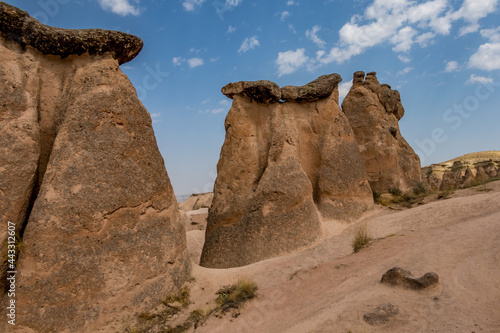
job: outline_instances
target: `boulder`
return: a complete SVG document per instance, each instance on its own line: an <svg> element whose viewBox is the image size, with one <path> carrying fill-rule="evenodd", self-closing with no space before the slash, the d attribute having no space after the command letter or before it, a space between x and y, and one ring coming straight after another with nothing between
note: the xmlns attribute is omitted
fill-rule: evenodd
<svg viewBox="0 0 500 333"><path fill-rule="evenodd" d="M399 314L399 307L390 302L386 303L378 306L373 310L365 314L364 314L363 318L365 322L372 326L377 326L385 324L389 322L391 318Z"/></svg>
<svg viewBox="0 0 500 333"><path fill-rule="evenodd" d="M217 167L217 178L215 183L213 203L209 212L205 243L201 259L201 266L223 268L241 266L290 252L314 243L321 236L321 217L343 221L354 221L373 205L373 197L367 179L360 153L347 119L338 106L338 84L340 77L336 74L320 77L313 86L295 87L284 87L281 92L282 103L277 103L278 98L261 98L263 88L255 89L255 95L235 87L262 87L261 81L233 83L221 89L226 95L230 90L233 103L225 122L226 136ZM266 83L265 87L275 87L270 83Z"/></svg>
<svg viewBox="0 0 500 333"><path fill-rule="evenodd" d="M407 191L422 181L419 158L400 133L398 121L403 117L404 111L398 90L394 90L388 85L379 83L374 72L368 73L363 81L365 72L355 72L353 79L353 84L342 104L342 110L346 114L353 129L368 175L371 187L375 192L384 193L393 188L397 188L403 191Z"/></svg>
<svg viewBox="0 0 500 333"><path fill-rule="evenodd" d="M0 1L0 92L2 99L0 106L0 137L2 153L0 159L2 206L12 206L6 211L7 219L15 223L22 239L22 250L17 267L16 286L17 328L23 331L44 332L100 332L123 331L135 314L156 306L163 297L182 285L189 275L190 266L187 254L185 234L172 188L155 140L151 118L137 96L134 87L120 69L119 64L134 59L143 44L139 38L118 32L99 30L65 30L44 26L19 9ZM9 301L5 294L2 301Z"/></svg>
<svg viewBox="0 0 500 333"><path fill-rule="evenodd" d="M431 272L425 274L419 278L413 278L411 272L407 270L403 269L399 267L395 267L385 272L381 279L382 283L392 286L398 286L407 289L421 290L432 286L438 283L439 279L438 274Z"/></svg>

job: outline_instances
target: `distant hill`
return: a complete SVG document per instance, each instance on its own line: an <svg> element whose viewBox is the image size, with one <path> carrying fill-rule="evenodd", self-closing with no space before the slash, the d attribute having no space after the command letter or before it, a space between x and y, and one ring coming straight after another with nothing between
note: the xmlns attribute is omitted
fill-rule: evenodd
<svg viewBox="0 0 500 333"><path fill-rule="evenodd" d="M496 161L500 161L500 151L485 151L481 152L476 152L467 154L444 162L432 164L435 165L437 164L442 165L452 165L454 162L459 161L465 164L474 164L480 162L491 160Z"/></svg>

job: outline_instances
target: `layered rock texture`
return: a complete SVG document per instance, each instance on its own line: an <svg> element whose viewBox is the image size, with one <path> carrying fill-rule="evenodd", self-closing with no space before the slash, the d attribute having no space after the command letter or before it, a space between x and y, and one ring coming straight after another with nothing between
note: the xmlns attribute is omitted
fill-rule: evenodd
<svg viewBox="0 0 500 333"><path fill-rule="evenodd" d="M403 117L404 111L398 90L394 90L388 85L379 83L374 72L368 73L365 78L365 72L355 72L353 80L353 85L342 103L342 109L347 116L354 132L364 163L371 187L375 191L383 194L393 187L405 191L422 181L419 158L400 133L398 121Z"/></svg>
<svg viewBox="0 0 500 333"><path fill-rule="evenodd" d="M422 168L422 171L430 187L434 190L439 190L443 191L468 187L480 184L495 179L500 179L500 151L484 151L486 152L473 153L462 156L446 162L435 164Z"/></svg>
<svg viewBox="0 0 500 333"><path fill-rule="evenodd" d="M293 251L313 243L321 234L321 217L343 221L355 220L373 205L372 194L359 150L347 118L342 112L338 104L338 83L342 80L338 74L324 75L302 87L289 86L281 88L271 81L240 82L228 84L221 91L234 100L225 122L226 136L217 168L218 174L214 189L213 203L209 213L205 244L201 259L201 266L222 268L240 266Z"/></svg>
<svg viewBox="0 0 500 333"><path fill-rule="evenodd" d="M13 221L18 235L22 236L22 252L17 266L16 297L17 313L16 328L32 332L107 332L124 331L123 325L129 317L156 304L171 291L182 284L189 274L185 235L171 185L155 140L150 116L137 97L135 89L119 68L119 64L133 59L141 49L143 43L139 38L122 33L100 30L64 30L44 26L19 9L0 1L0 221ZM2 234L2 245L7 236Z"/></svg>

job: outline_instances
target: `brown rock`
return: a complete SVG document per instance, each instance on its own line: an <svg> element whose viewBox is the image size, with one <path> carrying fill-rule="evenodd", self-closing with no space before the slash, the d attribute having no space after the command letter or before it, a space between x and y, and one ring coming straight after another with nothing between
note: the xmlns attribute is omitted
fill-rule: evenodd
<svg viewBox="0 0 500 333"><path fill-rule="evenodd" d="M119 62L127 58L108 51L98 56L70 55L65 58L43 55L41 50L28 46L24 49L16 42L0 37L0 80L2 101L0 105L1 149L6 149L0 158L2 206L12 205L6 213L9 220L25 227L16 283L16 328L24 331L45 332L97 332L122 331L135 314L157 305L163 297L182 284L189 274L185 235L171 185L155 140L150 116L137 97L134 88L119 67ZM3 19L24 13L1 2L2 28L9 25Z"/></svg>
<svg viewBox="0 0 500 333"><path fill-rule="evenodd" d="M446 170L441 180L440 187L439 189L442 191L452 190L457 188L460 184L460 179L457 179L456 174L451 171L452 170Z"/></svg>
<svg viewBox="0 0 500 333"><path fill-rule="evenodd" d="M258 81L241 81L234 83L230 83L225 86L221 90L223 94L232 99L235 95L248 97L247 98L258 103L266 103L266 104L278 102L281 97L281 91L278 85L270 81L264 80Z"/></svg>
<svg viewBox="0 0 500 333"><path fill-rule="evenodd" d="M411 289L418 290L427 288L436 284L439 282L439 278L437 274L433 272L426 273L426 274L419 278L413 278L411 272L403 269L399 267L394 267L386 272L381 278L381 282L387 284L391 286L399 286L407 289Z"/></svg>
<svg viewBox="0 0 500 333"><path fill-rule="evenodd" d="M310 102L318 100L327 98L332 94L334 90L342 80L339 74L331 74L327 75L324 75L313 81L305 85L300 87L294 86L286 86L281 89L281 99L285 101L292 101L299 102L306 101Z"/></svg>
<svg viewBox="0 0 500 333"><path fill-rule="evenodd" d="M335 86L331 95L327 98L312 102L258 103L248 99L247 93L233 94L233 104L226 118L226 137L218 164L218 175L215 185L213 203L209 213L206 239L201 260L202 266L222 268L241 266L290 252L313 243L321 234L319 211L323 217L346 221L358 218L363 212L372 207L373 201L360 155L347 119L338 106L338 91Z"/></svg>
<svg viewBox="0 0 500 333"><path fill-rule="evenodd" d="M398 188L403 191L407 191L418 183L422 181L419 158L400 133L398 122L404 115L404 111L400 98L399 92L391 89L389 85L382 85L378 82L375 72L368 73L362 82L363 72L355 72L353 80L353 85L342 104L342 109L347 116L352 127L362 156L372 189L380 193L385 193L391 188Z"/></svg>
<svg viewBox="0 0 500 333"><path fill-rule="evenodd" d="M194 194L192 195L187 199L183 202L179 204L179 208L182 210L188 212L186 211L197 210L203 208L208 208L211 206L213 198L213 193L203 193L199 194Z"/></svg>
<svg viewBox="0 0 500 333"><path fill-rule="evenodd" d="M393 317L399 314L399 310L397 306L389 302L388 303L382 304L378 306L373 310L367 313L363 317L364 321L368 323L369 325L373 326L377 326L385 324Z"/></svg>
<svg viewBox="0 0 500 333"><path fill-rule="evenodd" d="M111 31L99 29L91 29L73 30L56 28L44 25L35 19L30 17L28 13L8 4L4 2L0 2L0 34L4 39L14 41L22 46L30 46L45 55L55 55L65 58L71 55L77 55L88 54L94 56L109 53L121 64L131 61L141 51L143 44L141 39L132 35L116 31Z"/></svg>

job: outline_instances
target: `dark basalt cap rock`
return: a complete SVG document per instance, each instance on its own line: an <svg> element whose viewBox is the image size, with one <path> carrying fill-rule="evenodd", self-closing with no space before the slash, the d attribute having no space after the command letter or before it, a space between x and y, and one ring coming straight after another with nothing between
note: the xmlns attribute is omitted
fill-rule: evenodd
<svg viewBox="0 0 500 333"><path fill-rule="evenodd" d="M267 80L261 80L257 81L241 81L225 85L221 90L223 94L232 99L234 95L242 95L247 97L256 102L261 103L269 104L278 102L281 98L281 92L280 88L277 84Z"/></svg>
<svg viewBox="0 0 500 333"><path fill-rule="evenodd" d="M281 99L285 101L293 101L297 102L306 101L314 101L322 99L329 97L337 86L342 80L341 76L335 73L334 74L324 75L309 83L303 86L286 86L281 89Z"/></svg>
<svg viewBox="0 0 500 333"><path fill-rule="evenodd" d="M0 2L0 35L7 39L12 40L23 46L31 46L45 55L57 55L63 58L73 55L81 55L87 53L91 55L101 55L109 52L121 64L128 62L137 56L143 47L143 43L140 38L132 35L116 31L112 31L100 29L84 29L78 30L64 29L47 26L34 19L26 12L4 2Z"/></svg>

